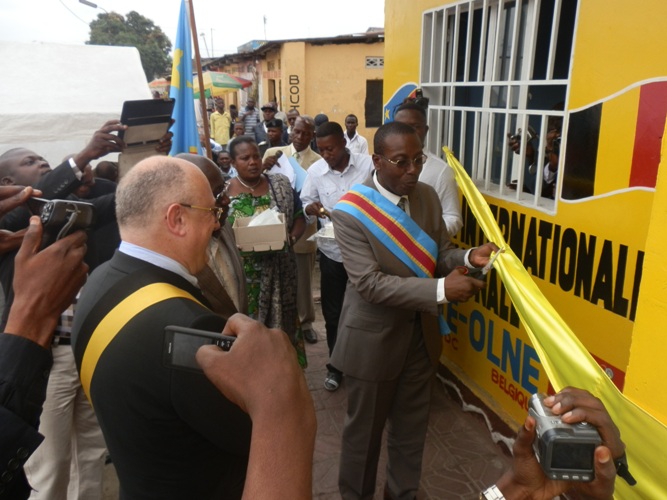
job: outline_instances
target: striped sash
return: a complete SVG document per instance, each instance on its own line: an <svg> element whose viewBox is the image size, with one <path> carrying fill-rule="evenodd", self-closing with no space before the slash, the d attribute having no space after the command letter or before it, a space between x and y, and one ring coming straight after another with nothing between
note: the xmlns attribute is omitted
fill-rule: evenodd
<svg viewBox="0 0 667 500"><path fill-rule="evenodd" d="M333 210L340 210L351 215L361 222L380 242L418 277L423 278L434 278L439 247L436 242L412 219L400 208L389 201L377 191L364 185L359 184L354 186L337 203ZM440 333L444 335L452 333L441 311L438 317Z"/></svg>
<svg viewBox="0 0 667 500"><path fill-rule="evenodd" d="M419 277L432 279L435 273L438 251L438 247L435 241L427 234L402 210L388 200L377 191L373 189L359 184L352 187L350 191L344 195L333 209L342 211L351 215L361 222L384 246Z"/></svg>

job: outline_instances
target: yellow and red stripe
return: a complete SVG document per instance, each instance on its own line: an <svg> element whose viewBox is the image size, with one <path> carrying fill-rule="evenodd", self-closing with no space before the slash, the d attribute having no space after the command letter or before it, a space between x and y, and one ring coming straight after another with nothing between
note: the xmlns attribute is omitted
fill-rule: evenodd
<svg viewBox="0 0 667 500"><path fill-rule="evenodd" d="M356 208L372 221L379 230L394 242L410 259L420 269L429 277L433 277L435 272L436 266L435 256L428 252L421 243L393 218L369 199L358 192L350 191L340 199L340 203L348 204Z"/></svg>

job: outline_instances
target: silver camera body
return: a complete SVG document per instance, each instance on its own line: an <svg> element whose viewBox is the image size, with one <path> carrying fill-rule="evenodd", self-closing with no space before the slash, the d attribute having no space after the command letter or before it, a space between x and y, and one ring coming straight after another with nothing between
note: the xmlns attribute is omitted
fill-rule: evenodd
<svg viewBox="0 0 667 500"><path fill-rule="evenodd" d="M544 394L535 394L529 400L529 414L536 419L536 436L533 446L535 454L546 476L550 479L559 480L588 482L594 480L594 451L602 442L599 433L595 427L585 422L574 424L563 423L559 416L554 415L548 408L543 405Z"/></svg>
<svg viewBox="0 0 667 500"><path fill-rule="evenodd" d="M43 235L42 248L43 248L77 230L84 230L89 228L95 223L95 210L93 205L86 202L70 200L40 200L44 202L39 213L40 218L43 225Z"/></svg>

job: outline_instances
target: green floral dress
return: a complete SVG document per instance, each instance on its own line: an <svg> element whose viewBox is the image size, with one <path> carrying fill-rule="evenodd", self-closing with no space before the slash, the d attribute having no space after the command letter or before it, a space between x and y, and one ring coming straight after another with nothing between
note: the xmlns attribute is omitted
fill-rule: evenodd
<svg viewBox="0 0 667 500"><path fill-rule="evenodd" d="M302 330L299 323L296 302L296 259L291 247L286 246L281 252L242 252L244 270L247 282L248 304L248 315L269 327L281 329L286 332L296 350L299 363L304 369L307 365L307 361ZM303 216L299 200L286 177L282 175L269 175L269 193L259 196L254 196L250 193L242 193L231 198L229 217L231 224L238 217L249 217L275 207L285 215L288 228L292 227L295 217Z"/></svg>

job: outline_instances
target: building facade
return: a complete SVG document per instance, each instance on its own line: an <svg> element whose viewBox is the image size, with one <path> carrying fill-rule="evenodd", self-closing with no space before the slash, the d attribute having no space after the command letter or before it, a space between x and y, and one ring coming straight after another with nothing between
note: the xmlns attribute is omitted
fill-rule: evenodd
<svg viewBox="0 0 667 500"><path fill-rule="evenodd" d="M667 340L655 330L667 319L667 301L664 290L667 279L666 193L667 171L661 163L661 151L667 113L667 41L662 35L667 4L659 0L645 0L640 6L621 0L417 0L408 4L399 0L386 0L386 35L385 120L391 120L394 108L418 88L428 102L429 148L435 152L448 145L484 197L513 252L518 256L540 290L619 389L635 403L662 423L667 423L667 395L660 375L667 355ZM530 394L551 390L549 379L498 274L489 274L486 291L466 304L450 304L445 315L454 333L443 339L442 365L457 385L513 427L524 419ZM465 248L485 241L465 198L461 198L465 226L453 240ZM544 170L555 152L555 182L545 191ZM509 142L515 137L524 144L514 153Z"/></svg>
<svg viewBox="0 0 667 500"><path fill-rule="evenodd" d="M269 101L275 101L283 113L295 108L302 114L313 116L322 113L344 126L345 117L349 114L356 114L359 122L358 132L368 139L370 147L375 130L382 122L383 83L384 77L384 34L383 30L370 30L362 34L325 38L273 41L266 42L249 51L228 55L208 63L204 69L227 72L253 81L253 87L241 92L230 92L227 104L243 105L249 95L255 98L258 106Z"/></svg>

